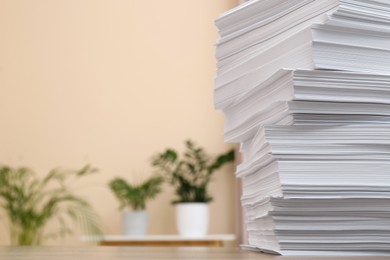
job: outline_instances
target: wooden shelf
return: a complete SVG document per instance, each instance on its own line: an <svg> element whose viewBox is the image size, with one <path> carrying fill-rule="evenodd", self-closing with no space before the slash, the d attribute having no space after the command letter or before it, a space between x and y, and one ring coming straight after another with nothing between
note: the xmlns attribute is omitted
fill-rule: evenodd
<svg viewBox="0 0 390 260"><path fill-rule="evenodd" d="M229 241L234 242L236 237L232 234L223 234L221 235L208 235L204 237L184 237L177 235L154 235L138 236L134 236L112 235L104 236L98 239L100 245L105 246L197 246L216 247L220 247L224 246L224 243Z"/></svg>

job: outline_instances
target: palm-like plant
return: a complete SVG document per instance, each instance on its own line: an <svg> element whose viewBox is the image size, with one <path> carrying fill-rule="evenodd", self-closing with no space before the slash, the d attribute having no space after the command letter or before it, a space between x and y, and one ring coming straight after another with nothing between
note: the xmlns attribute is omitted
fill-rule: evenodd
<svg viewBox="0 0 390 260"><path fill-rule="evenodd" d="M155 198L161 191L161 185L164 179L158 176L153 176L138 185L130 184L125 180L121 178L116 178L109 183L110 188L120 202L120 209L127 207L136 210L144 210L146 206L146 201Z"/></svg>
<svg viewBox="0 0 390 260"><path fill-rule="evenodd" d="M158 172L162 174L175 188L175 192L179 199L172 202L174 203L201 202L209 202L213 199L209 194L207 188L215 171L227 163L234 161L234 150L232 149L225 153L213 158L204 151L204 149L194 144L190 139L185 142L186 150L181 158L176 151L172 149L167 149L162 153L157 154L152 160L152 165L157 168Z"/></svg>
<svg viewBox="0 0 390 260"><path fill-rule="evenodd" d="M90 234L97 235L102 234L97 221L97 216L88 202L74 194L68 186L70 180L74 180L97 171L88 165L79 170L67 170L55 169L50 171L45 177L41 179L36 176L35 172L30 169L25 167L19 168L13 168L6 166L0 166L0 205L9 224L11 241L12 245L39 245L47 239L67 235L73 233L69 226L69 222L77 224L85 231ZM45 233L45 229L49 222L56 220L58 224L58 229L50 233Z"/></svg>

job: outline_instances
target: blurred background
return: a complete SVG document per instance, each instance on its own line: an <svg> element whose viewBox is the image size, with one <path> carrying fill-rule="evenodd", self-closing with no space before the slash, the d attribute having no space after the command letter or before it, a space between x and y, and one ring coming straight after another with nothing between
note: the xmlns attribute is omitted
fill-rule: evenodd
<svg viewBox="0 0 390 260"><path fill-rule="evenodd" d="M150 162L152 155L169 147L184 149L183 141L190 138L203 147L211 154L224 152L233 146L223 143L223 115L213 108L213 82L215 75L214 45L218 36L213 22L219 14L237 5L237 0L33 0L0 0L0 163L15 166L29 166L41 175L56 167L79 168L88 163L100 169L99 173L78 183L79 193L88 199L102 218L104 233L118 235L121 231L119 204L107 186L108 181L117 176L132 180L142 179L153 174ZM234 166L230 165L217 172L209 188L214 200L210 205L210 234L235 233L237 196ZM149 216L149 234L175 234L174 209L170 202L173 198L173 189L165 185L163 193L147 205ZM51 240L49 244L81 244L78 233L64 240ZM6 224L0 220L0 246L9 244Z"/></svg>

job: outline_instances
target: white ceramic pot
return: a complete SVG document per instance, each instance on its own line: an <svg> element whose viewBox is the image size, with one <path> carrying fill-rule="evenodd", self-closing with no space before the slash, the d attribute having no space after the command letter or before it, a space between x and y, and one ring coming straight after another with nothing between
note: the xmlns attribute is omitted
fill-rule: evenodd
<svg viewBox="0 0 390 260"><path fill-rule="evenodd" d="M148 217L147 213L144 209L143 211L129 211L123 212L122 216L123 230L123 235L140 236L145 235L147 232Z"/></svg>
<svg viewBox="0 0 390 260"><path fill-rule="evenodd" d="M177 203L176 206L176 217L178 233L184 237L203 237L207 235L209 223L209 207L208 203Z"/></svg>

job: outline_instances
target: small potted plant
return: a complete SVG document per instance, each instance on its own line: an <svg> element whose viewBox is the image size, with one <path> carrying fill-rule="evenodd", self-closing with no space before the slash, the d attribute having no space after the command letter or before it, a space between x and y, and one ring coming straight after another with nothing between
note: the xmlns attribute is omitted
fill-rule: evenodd
<svg viewBox="0 0 390 260"><path fill-rule="evenodd" d="M208 185L212 179L214 172L224 165L234 161L234 150L232 149L227 152L213 158L205 152L204 149L194 144L191 140L186 140L185 145L186 149L181 157L178 154L174 149L167 149L163 152L156 155L152 160L152 164L163 177L164 175L168 182L173 185L178 200L172 201L176 206L177 227L180 235L196 237L203 236L207 234L209 218L208 205L212 198L208 191Z"/></svg>
<svg viewBox="0 0 390 260"><path fill-rule="evenodd" d="M6 221L10 228L9 231L12 245L26 246L37 245L41 245L46 240L50 238L62 237L72 233L69 223L77 224L89 234L95 237L102 234L101 230L98 224L97 216L89 203L85 200L77 195L71 190L70 181L75 181L82 177L91 173L96 172L96 170L88 165L79 170L66 170L56 169L52 170L43 178L38 178L33 170L25 167L19 168L13 168L6 166L0 166L0 208L3 210L5 218L1 220ZM50 222L54 224L57 222L57 230L48 233L46 229ZM52 230L56 225L51 225Z"/></svg>
<svg viewBox="0 0 390 260"><path fill-rule="evenodd" d="M155 198L161 191L161 187L163 182L163 178L158 176L152 176L138 185L129 183L125 180L121 178L116 178L109 182L109 187L119 201L121 210L127 208L128 210L122 213L123 233L126 235L146 235L148 219L146 208L146 201Z"/></svg>

